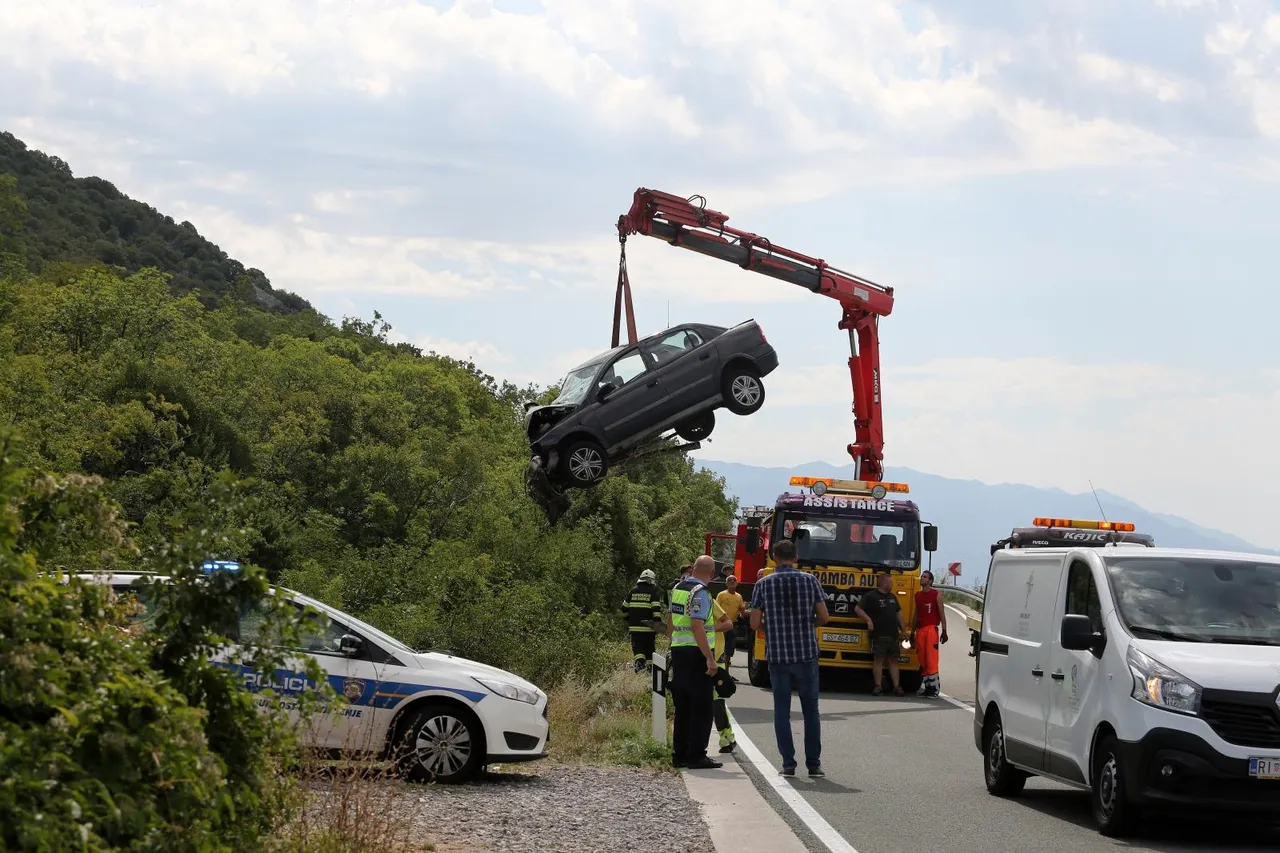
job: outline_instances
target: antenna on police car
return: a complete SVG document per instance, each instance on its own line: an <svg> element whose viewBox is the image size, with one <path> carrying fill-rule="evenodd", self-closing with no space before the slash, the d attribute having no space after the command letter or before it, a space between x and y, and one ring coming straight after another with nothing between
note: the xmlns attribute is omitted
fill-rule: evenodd
<svg viewBox="0 0 1280 853"><path fill-rule="evenodd" d="M1109 521L1106 516L1095 487L1094 487L1090 478L1089 485L1097 503L1104 522Z"/></svg>

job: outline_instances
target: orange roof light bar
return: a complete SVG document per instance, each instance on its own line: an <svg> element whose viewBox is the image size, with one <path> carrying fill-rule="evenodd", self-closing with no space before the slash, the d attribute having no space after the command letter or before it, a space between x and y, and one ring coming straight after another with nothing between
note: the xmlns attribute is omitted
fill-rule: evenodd
<svg viewBox="0 0 1280 853"><path fill-rule="evenodd" d="M1040 527L1102 530L1106 531L1135 532L1136 528L1133 523L1125 522L1115 522L1044 517L1037 517L1033 519L1033 526Z"/></svg>
<svg viewBox="0 0 1280 853"><path fill-rule="evenodd" d="M791 476L789 485L810 487L817 496L830 492L845 494L870 494L878 500L888 493L909 493L909 486L904 483L896 483L854 480L826 477Z"/></svg>

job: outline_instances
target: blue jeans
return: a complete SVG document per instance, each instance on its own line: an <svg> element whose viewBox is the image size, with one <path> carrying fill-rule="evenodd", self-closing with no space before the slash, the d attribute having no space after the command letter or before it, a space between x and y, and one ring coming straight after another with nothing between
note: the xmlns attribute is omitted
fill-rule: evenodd
<svg viewBox="0 0 1280 853"><path fill-rule="evenodd" d="M811 769L819 766L821 761L821 737L818 705L819 687L819 665L816 657L810 660L796 663L782 663L769 660L769 673L773 692L775 737L784 769L796 768L796 758L791 726L791 694L793 686L798 693L803 716L805 761L806 767Z"/></svg>

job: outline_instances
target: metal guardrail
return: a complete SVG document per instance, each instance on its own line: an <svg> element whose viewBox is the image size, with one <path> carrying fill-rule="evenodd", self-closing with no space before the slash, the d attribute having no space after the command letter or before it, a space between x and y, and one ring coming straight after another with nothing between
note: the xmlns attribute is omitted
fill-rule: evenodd
<svg viewBox="0 0 1280 853"><path fill-rule="evenodd" d="M941 593L948 594L957 594L969 599L979 604L984 604L984 595L968 588L945 586L934 587Z"/></svg>

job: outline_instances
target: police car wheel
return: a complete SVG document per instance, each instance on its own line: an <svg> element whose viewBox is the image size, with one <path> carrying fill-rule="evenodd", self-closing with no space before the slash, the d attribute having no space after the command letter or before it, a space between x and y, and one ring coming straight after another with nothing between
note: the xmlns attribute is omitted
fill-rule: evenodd
<svg viewBox="0 0 1280 853"><path fill-rule="evenodd" d="M479 770L485 754L482 726L471 715L447 704L430 704L411 711L399 729L397 749L397 764L403 775L415 782L436 782L448 784L466 781Z"/></svg>

